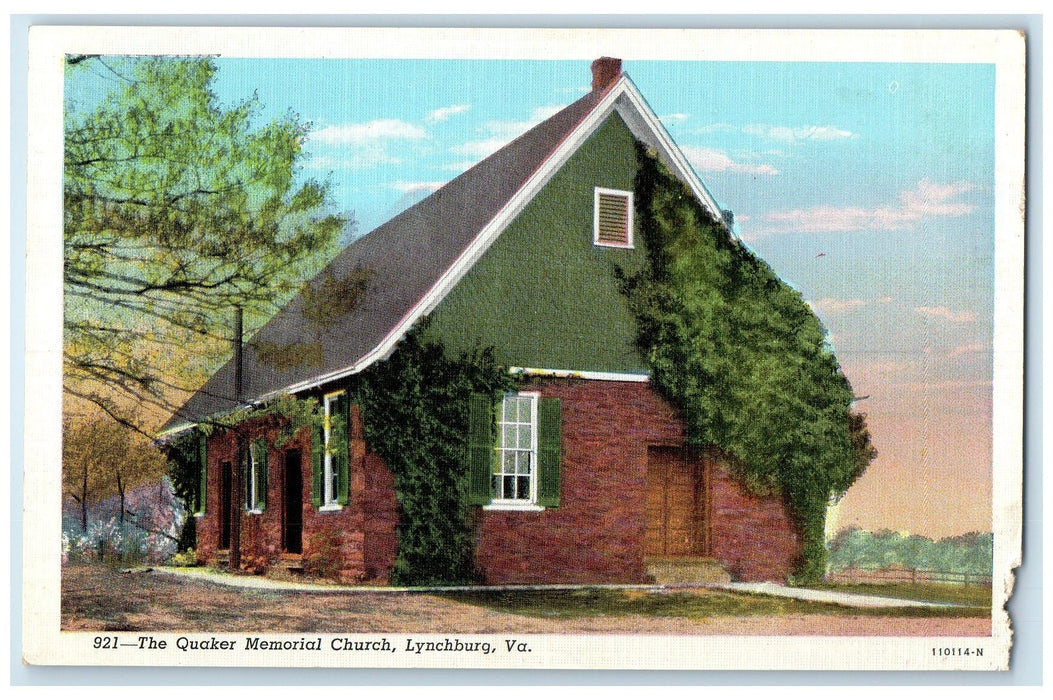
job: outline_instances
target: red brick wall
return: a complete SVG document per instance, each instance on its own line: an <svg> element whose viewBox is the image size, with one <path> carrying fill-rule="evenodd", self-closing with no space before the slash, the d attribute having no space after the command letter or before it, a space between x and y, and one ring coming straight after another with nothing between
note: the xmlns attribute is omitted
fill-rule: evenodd
<svg viewBox="0 0 1053 700"><path fill-rule="evenodd" d="M543 396L562 399L563 464L560 507L539 512L481 511L476 524L476 563L487 583L647 583L643 552L647 445L674 445L683 443L682 428L675 411L643 383L561 379L543 379L522 387L526 391L538 391Z"/></svg>
<svg viewBox="0 0 1053 700"><path fill-rule="evenodd" d="M241 519L242 565L252 569L280 555L282 516L281 494L284 465L284 454L272 447L278 430L273 421L265 418L242 426L242 435L246 445L257 438L266 437L271 446L268 456L268 483L267 506L261 514L245 513L243 507L244 495L234 492L230 498L238 503ZM219 548L219 524L222 476L221 465L228 462L237 469L237 442L235 433L218 431L209 438L207 452L208 465L205 514L197 521L197 555L200 561L211 561ZM305 455L310 456L309 446L305 449L306 436L291 442L285 447L303 449ZM307 475L309 485L310 471Z"/></svg>
<svg viewBox="0 0 1053 700"><path fill-rule="evenodd" d="M801 544L798 528L794 523L782 498L775 496L759 496L749 493L744 486L730 476L726 467L714 462L710 472L710 539L712 555L721 561L735 579L747 581L785 581L792 572L801 552Z"/></svg>
<svg viewBox="0 0 1053 700"><path fill-rule="evenodd" d="M647 452L651 445L683 445L683 427L675 410L644 383L564 379L536 379L522 389L562 399L563 457L560 507L537 512L479 510L474 521L477 567L485 583L647 583L644 552ZM351 504L335 512L320 512L311 504L311 443L307 430L280 450L274 447L279 427L266 419L242 426L246 442L265 435L270 443L267 509L262 514L242 513L242 561L248 568L265 569L281 555L283 449L299 449L302 455L303 499L303 563L323 565L322 554L333 560L329 568L346 581L386 581L396 557L399 511L392 475L380 457L368 450L362 437L360 415L352 409ZM750 495L718 462L710 463L707 519L710 554L721 562L739 580L786 580L800 553L800 539L781 499ZM216 433L209 441L206 514L198 521L198 558L206 562L217 553L221 462L236 462L234 433Z"/></svg>
<svg viewBox="0 0 1053 700"><path fill-rule="evenodd" d="M647 450L650 445L683 445L683 428L676 411L643 383L563 379L538 379L522 389L562 399L563 464L560 507L539 512L481 510L475 522L476 564L486 583L647 583L644 555ZM721 561L740 580L786 580L800 552L799 537L780 499L751 496L715 462L710 469L709 555Z"/></svg>
<svg viewBox="0 0 1053 700"><path fill-rule="evenodd" d="M281 533L283 513L282 489L286 449L301 450L303 526L303 563L310 568L325 569L348 582L369 580L386 581L395 558L399 512L392 475L380 458L366 449L358 413L353 411L350 472L350 503L337 511L321 511L312 504L311 440L307 429L280 449L274 446L279 430L272 420L265 419L240 426L246 441L266 436L269 444L267 508L260 514L241 512L241 541L242 563L248 570L265 571L281 554ZM232 431L211 436L208 447L208 477L205 514L198 522L198 558L202 561L212 560L217 552L219 537L220 465L226 461L236 463L236 438Z"/></svg>

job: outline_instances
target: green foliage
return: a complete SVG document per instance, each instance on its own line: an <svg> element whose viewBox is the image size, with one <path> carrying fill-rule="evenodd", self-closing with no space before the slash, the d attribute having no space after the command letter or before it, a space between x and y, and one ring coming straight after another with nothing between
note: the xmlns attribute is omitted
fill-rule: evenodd
<svg viewBox="0 0 1053 700"><path fill-rule="evenodd" d="M170 564L176 567L195 567L198 565L195 551L192 547L185 550L181 550L171 559Z"/></svg>
<svg viewBox="0 0 1053 700"><path fill-rule="evenodd" d="M199 424L198 429L208 435L217 430L230 430L245 422L268 419L274 426L281 427L274 445L280 449L291 440L296 438L302 428L311 427L313 431L321 429L323 418L321 404L316 398L310 397L301 399L286 393L262 405L236 410L208 422Z"/></svg>
<svg viewBox="0 0 1053 700"><path fill-rule="evenodd" d="M202 356L217 359L228 351L226 321L233 306L244 307L250 327L272 315L329 256L349 218L333 212L326 184L301 179L296 166L308 131L294 114L258 125L259 107L254 98L229 106L220 104L212 88L217 68L209 59L74 57L67 64L64 169L65 389L137 424L141 416L122 407L128 399L155 404L166 418L172 393L196 385L185 373L210 370L196 365ZM113 88L102 99L89 88L101 82Z"/></svg>
<svg viewBox="0 0 1053 700"><path fill-rule="evenodd" d="M993 559L993 533L971 533L935 540L917 535L904 535L888 530L881 530L875 533L851 527L839 532L829 544L831 573L850 567L862 569L879 569L898 564L909 569L964 573L986 576L992 575Z"/></svg>
<svg viewBox="0 0 1053 700"><path fill-rule="evenodd" d="M464 583L475 579L467 498L469 466L467 444L469 401L472 393L483 393L495 396L514 387L513 379L495 363L491 350L475 351L450 360L439 342L424 340L424 329L420 325L407 334L390 357L358 375L353 392L362 410L367 443L384 459L394 476L397 496L402 508L399 530L399 549L391 577L394 584L421 585Z"/></svg>
<svg viewBox="0 0 1053 700"><path fill-rule="evenodd" d="M303 316L316 326L327 327L338 322L357 307L375 275L373 270L359 266L344 278L337 278L329 267L318 280L303 284L300 291L303 303Z"/></svg>
<svg viewBox="0 0 1053 700"><path fill-rule="evenodd" d="M280 372L307 367L321 367L324 360L322 343L318 341L298 341L286 343L273 343L254 338L250 343L259 363Z"/></svg>
<svg viewBox="0 0 1053 700"><path fill-rule="evenodd" d="M163 446L164 452L168 462L168 473L172 483L175 495L183 504L187 516L182 527L177 544L177 552L191 551L196 545L196 519L193 515L198 508L201 496L200 433L196 430L185 432Z"/></svg>
<svg viewBox="0 0 1053 700"><path fill-rule="evenodd" d="M247 421L269 420L274 425L280 427L275 443L276 447L281 448L290 440L294 439L302 428L309 427L313 430L320 430L323 418L321 408L317 399L312 398L300 399L290 395L283 395L262 406L237 410L211 421L198 424L194 430L186 431L164 444L164 451L168 461L168 472L173 484L174 493L183 503L188 514L194 513L201 498L201 485L199 441L203 435L207 437L217 430L230 430ZM179 537L177 548L180 552L196 546L196 523L194 517L188 516Z"/></svg>
<svg viewBox="0 0 1053 700"><path fill-rule="evenodd" d="M851 412L852 390L824 339L825 330L802 298L703 209L684 184L669 173L653 154L638 146L639 166L635 188L640 230L647 247L649 265L638 273L619 272L622 289L637 320L637 345L650 367L653 383L661 393L682 410L690 447L700 452L714 445L730 455L735 474L755 492L782 494L803 532L803 555L796 574L799 581L818 580L825 572L824 522L826 505L858 479L874 456L863 417Z"/></svg>

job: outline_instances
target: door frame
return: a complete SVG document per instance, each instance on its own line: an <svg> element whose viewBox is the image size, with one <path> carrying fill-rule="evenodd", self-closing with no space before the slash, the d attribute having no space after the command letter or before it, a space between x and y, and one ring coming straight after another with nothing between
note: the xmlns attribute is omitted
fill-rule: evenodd
<svg viewBox="0 0 1053 700"><path fill-rule="evenodd" d="M682 444L648 444L646 450L644 514L645 539L645 558L655 559L664 558L669 559L680 558L707 557L711 556L711 508L712 500L711 489L713 461L705 455L695 456ZM697 528L693 534L697 539L698 553L684 555L668 554L668 520L669 516L668 497L669 471L664 474L662 513L662 553L652 554L647 551L648 543L646 532L651 528L652 524L647 513L652 487L652 454L658 452L677 453L676 463L685 466L691 470L693 498L693 506L697 520Z"/></svg>

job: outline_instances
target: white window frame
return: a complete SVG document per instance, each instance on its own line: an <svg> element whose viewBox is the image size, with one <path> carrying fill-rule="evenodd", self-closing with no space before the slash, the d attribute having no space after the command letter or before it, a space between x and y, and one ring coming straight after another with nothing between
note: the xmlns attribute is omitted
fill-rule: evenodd
<svg viewBox="0 0 1053 700"><path fill-rule="evenodd" d="M492 470L492 475L503 476L504 457L506 452L528 453L530 465L529 482L529 498L497 498L492 496L490 504L483 508L489 510L524 510L537 511L544 510L537 502L539 471L538 453L539 449L539 432L538 411L540 392L506 393L501 400L497 425L498 431L495 447L496 472ZM517 445L504 445L505 425L505 402L509 399L521 400L525 398L530 400L530 428L531 436L529 449L525 450ZM524 425L519 421L514 422L518 425Z"/></svg>
<svg viewBox="0 0 1053 700"><path fill-rule="evenodd" d="M600 187L594 187L594 214L593 229L594 245L601 247L628 249L634 248L634 196L633 192ZM600 240L600 195L620 196L627 200L627 230L625 243L614 243Z"/></svg>
<svg viewBox="0 0 1053 700"><path fill-rule="evenodd" d="M339 397L345 394L343 390L323 395L324 416L323 421L323 460L322 471L323 493L322 504L319 508L320 511L341 511L343 507L338 501L337 487L334 483L335 473L330 445L331 429L331 411L332 403Z"/></svg>
<svg viewBox="0 0 1053 700"><path fill-rule="evenodd" d="M250 514L262 514L263 511L257 507L258 499L258 495L257 491L258 481L256 451L257 442L253 440L249 442L248 449L249 467L247 475L248 483L246 486L248 506L245 511Z"/></svg>

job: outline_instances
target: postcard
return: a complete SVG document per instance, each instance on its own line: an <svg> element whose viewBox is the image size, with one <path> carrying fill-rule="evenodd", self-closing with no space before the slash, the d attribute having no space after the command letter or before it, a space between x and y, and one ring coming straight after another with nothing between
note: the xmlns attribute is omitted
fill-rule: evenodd
<svg viewBox="0 0 1053 700"><path fill-rule="evenodd" d="M1023 342L1025 39L1019 32L954 30L191 28L145 27L36 27L31 30L23 612L23 662L38 665L544 669L1007 670L1013 639L1007 605L1021 558Z"/></svg>

